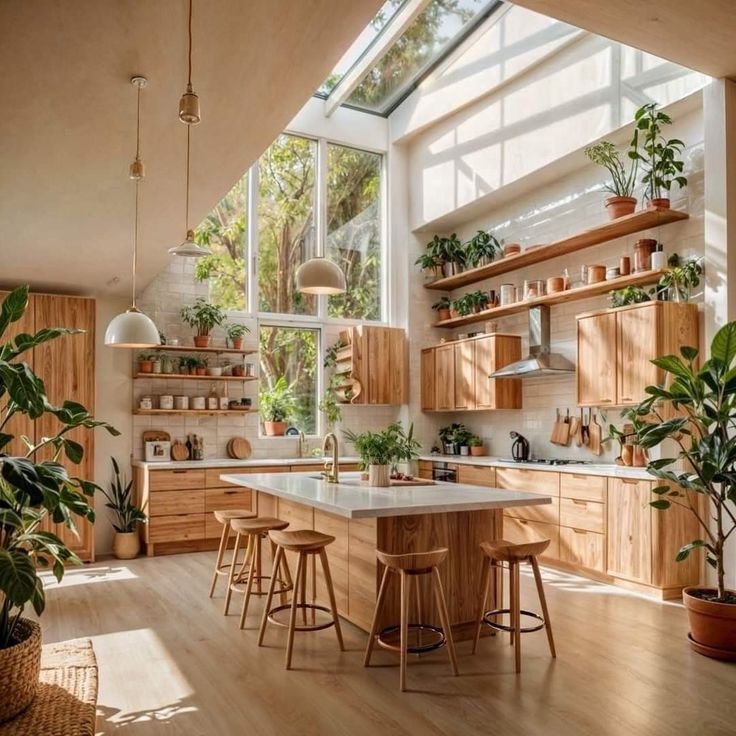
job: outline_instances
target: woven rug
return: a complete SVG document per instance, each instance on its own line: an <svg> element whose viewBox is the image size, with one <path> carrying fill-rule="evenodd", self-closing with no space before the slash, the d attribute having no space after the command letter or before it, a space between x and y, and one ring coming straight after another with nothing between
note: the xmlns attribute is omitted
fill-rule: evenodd
<svg viewBox="0 0 736 736"><path fill-rule="evenodd" d="M95 736L97 690L98 684L96 660L91 640L77 639L43 646L39 689L30 707L15 719L0 726L0 736Z"/></svg>

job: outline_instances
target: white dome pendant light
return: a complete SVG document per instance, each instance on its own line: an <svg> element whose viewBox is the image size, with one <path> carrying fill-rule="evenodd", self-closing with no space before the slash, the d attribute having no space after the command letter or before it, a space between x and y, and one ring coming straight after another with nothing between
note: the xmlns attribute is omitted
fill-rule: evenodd
<svg viewBox="0 0 736 736"><path fill-rule="evenodd" d="M189 40L188 53L188 80L185 93L181 97L179 103L179 120L187 126L186 186L185 228L186 234L185 240L180 244L169 249L168 254L185 257L203 257L211 254L210 250L194 242L194 232L189 226L189 199L190 177L190 140L191 126L196 125L201 121L199 101L197 94L193 91L191 79L192 73L192 0L189 0L188 33Z"/></svg>
<svg viewBox="0 0 736 736"><path fill-rule="evenodd" d="M134 162L130 165L129 176L135 183L135 210L132 267L132 302L127 311L113 318L106 329L104 341L107 346L123 348L140 348L156 346L160 344L160 334L153 321L136 307L136 283L138 232L139 186L145 175L145 169L140 157L140 92L147 84L146 78L139 76L134 76L130 81L137 89L137 113L136 156Z"/></svg>
<svg viewBox="0 0 736 736"><path fill-rule="evenodd" d="M336 295L346 292L346 280L343 272L339 266L322 255L319 255L308 260L299 267L296 273L296 287L300 292L310 294Z"/></svg>

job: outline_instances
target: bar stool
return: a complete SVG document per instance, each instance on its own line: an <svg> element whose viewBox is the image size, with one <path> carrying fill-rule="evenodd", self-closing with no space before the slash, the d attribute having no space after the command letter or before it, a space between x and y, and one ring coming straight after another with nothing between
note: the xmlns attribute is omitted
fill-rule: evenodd
<svg viewBox="0 0 736 736"><path fill-rule="evenodd" d="M246 551L240 570L236 573L234 564L230 569L230 575L225 603L224 614L228 614L231 597L233 592L245 593L240 618L240 629L244 627L251 595L265 595L262 585L263 580L279 580L279 592L283 595L292 588L292 582L286 559L282 565L277 565L272 545L272 566L271 575L264 575L262 569L262 542L270 530L288 528L289 522L273 517L253 517L255 518L231 520L231 525L236 534L233 558L237 560L243 537L247 538ZM245 584L245 591L240 589ZM254 582L257 589L253 590Z"/></svg>
<svg viewBox="0 0 736 736"><path fill-rule="evenodd" d="M502 540L490 542L483 542L480 546L487 559L484 574L482 595L479 603L473 651L475 654L483 622L495 631L506 631L510 633L510 644L515 646L515 664L517 674L521 669L521 661L520 634L538 631L545 627L552 658L556 657L555 648L547 604L537 558L551 544L549 539L529 543L515 544ZM522 562L527 562L532 568L542 611L542 615L520 608L520 586L519 569ZM497 608L498 602L494 600L492 610L484 611L489 591L492 573L498 568L503 569L505 565L509 571L509 608ZM521 626L521 615L537 620L538 624L526 627ZM510 625L505 625L498 622L497 617L505 614L510 614Z"/></svg>
<svg viewBox="0 0 736 736"><path fill-rule="evenodd" d="M235 558L229 563L223 564L224 555L229 541L231 528L230 523L233 519L242 519L251 518L256 516L255 512L243 509L235 510L215 510L214 515L216 519L223 527L217 556L209 593L209 598L213 597L219 575L229 575L229 570L231 566L237 564Z"/></svg>
<svg viewBox="0 0 736 736"><path fill-rule="evenodd" d="M272 602L275 591L275 578L271 579L260 627L258 646L262 646L268 622L288 628L288 634L286 656L286 670L291 668L294 635L295 631L314 631L321 630L334 626L340 650L345 651L331 575L325 547L335 541L335 537L311 530L284 531L272 530L268 535L276 547L275 568L285 559L285 550L299 553L291 604L282 604L272 608ZM310 556L319 556L331 607L306 602L307 574L307 566ZM331 613L331 621L319 624L315 622L307 625L306 614L307 610ZM277 613L290 608L289 626L275 618ZM297 609L302 609L304 618L302 625L296 626Z"/></svg>
<svg viewBox="0 0 736 736"><path fill-rule="evenodd" d="M454 676L459 674L453 638L441 578L437 567L447 558L448 548L441 548L422 553L391 554L376 550L377 558L385 567L380 586L370 634L364 658L364 666L369 666L375 642L384 649L400 652L400 691L406 691L406 672L408 653L419 654L437 649L447 644L450 662ZM419 578L423 575L432 575L433 588L442 628L426 624L420 621L413 624L409 623L409 614L412 580L417 588L417 601L419 601ZM377 634L378 625L385 600L390 572L400 575L400 623L385 628ZM421 633L428 630L440 636L432 643L422 645L421 640ZM409 646L408 638L410 630L416 630L420 638L418 646ZM400 630L400 642L399 647L387 641L386 636ZM421 607L418 614L421 618Z"/></svg>

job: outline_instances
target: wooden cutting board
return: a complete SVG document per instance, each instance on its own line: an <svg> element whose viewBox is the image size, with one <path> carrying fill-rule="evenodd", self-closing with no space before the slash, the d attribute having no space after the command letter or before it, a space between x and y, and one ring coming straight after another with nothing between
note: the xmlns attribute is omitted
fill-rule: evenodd
<svg viewBox="0 0 736 736"><path fill-rule="evenodd" d="M595 413L592 415L589 426L589 442L588 446L591 452L595 455L601 455L602 451L602 428L600 424L598 424Z"/></svg>
<svg viewBox="0 0 736 736"><path fill-rule="evenodd" d="M569 438L570 426L561 415L558 408L556 411L556 419L553 425L550 441L551 443L559 445L567 445Z"/></svg>
<svg viewBox="0 0 736 736"><path fill-rule="evenodd" d="M175 440L171 447L171 456L173 460L178 461L185 461L189 459L189 455L188 450L185 444L180 440Z"/></svg>
<svg viewBox="0 0 736 736"><path fill-rule="evenodd" d="M241 437L234 437L228 442L227 451L229 456L234 459L248 459L251 455L252 449L248 439Z"/></svg>

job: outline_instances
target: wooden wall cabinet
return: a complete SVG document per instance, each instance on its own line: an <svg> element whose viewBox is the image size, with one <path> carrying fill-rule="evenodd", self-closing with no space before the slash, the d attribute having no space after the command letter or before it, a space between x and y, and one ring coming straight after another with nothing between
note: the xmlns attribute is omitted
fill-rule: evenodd
<svg viewBox="0 0 736 736"><path fill-rule="evenodd" d="M644 399L646 386L661 382L664 373L651 363L651 359L668 354L678 354L683 345L699 346L697 304L652 301L613 309L579 315L577 319L577 399L580 406L612 406L633 405Z"/></svg>
<svg viewBox="0 0 736 736"><path fill-rule="evenodd" d="M421 407L423 411L455 411L509 409L522 409L521 381L515 378L491 379L489 374L521 358L521 338L514 335L492 334L452 342L423 350L421 354Z"/></svg>

